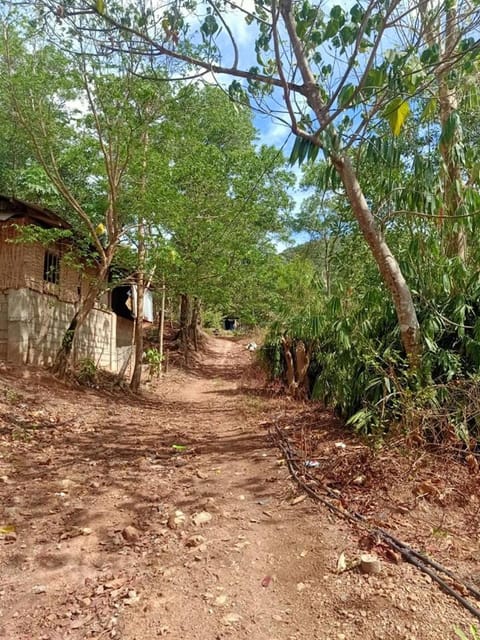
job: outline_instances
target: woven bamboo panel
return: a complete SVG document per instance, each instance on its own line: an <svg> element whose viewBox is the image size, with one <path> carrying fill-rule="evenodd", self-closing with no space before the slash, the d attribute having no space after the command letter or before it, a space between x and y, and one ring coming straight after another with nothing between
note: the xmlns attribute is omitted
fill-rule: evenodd
<svg viewBox="0 0 480 640"><path fill-rule="evenodd" d="M9 241L16 238L18 234L14 226L8 222L0 223L0 290L27 288L31 290L52 295L63 302L76 302L79 298L79 288L81 284L81 273L68 264L60 260L60 275L58 285L44 281L44 261L46 248L40 244L17 244ZM63 243L59 242L47 249L56 253L60 256L66 251ZM28 223L28 219L17 219L16 224Z"/></svg>

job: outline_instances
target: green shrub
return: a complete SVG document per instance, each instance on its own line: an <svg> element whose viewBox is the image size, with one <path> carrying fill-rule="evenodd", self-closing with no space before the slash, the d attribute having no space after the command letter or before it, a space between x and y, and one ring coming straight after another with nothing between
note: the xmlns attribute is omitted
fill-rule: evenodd
<svg viewBox="0 0 480 640"><path fill-rule="evenodd" d="M144 357L146 362L149 366L149 373L150 377L159 376L161 369L161 365L164 359L164 356L160 354L159 350L155 348L148 348L144 353Z"/></svg>
<svg viewBox="0 0 480 640"><path fill-rule="evenodd" d="M78 363L76 369L76 377L79 382L83 384L94 384L96 381L97 371L97 367L95 361L91 358L82 358Z"/></svg>
<svg viewBox="0 0 480 640"><path fill-rule="evenodd" d="M292 341L301 340L311 349L312 355L309 368L310 395L330 407L359 433L381 435L393 425L400 425L407 430L420 429L425 438L441 437L438 431L442 423L462 441L479 437L480 399L471 391L477 388L480 363L480 271L469 271L458 259L448 259L438 255L428 266L419 259L413 268L413 260L402 266L408 277L414 296L421 329L423 348L421 363L415 372L410 371L401 345L396 315L388 293L377 279L359 283L356 289L350 286L337 286L335 293L323 299L321 311L306 307L302 314L274 323L271 327L262 350L262 356L272 376L282 378L286 372L281 337L286 336ZM365 271L370 280L373 272Z"/></svg>

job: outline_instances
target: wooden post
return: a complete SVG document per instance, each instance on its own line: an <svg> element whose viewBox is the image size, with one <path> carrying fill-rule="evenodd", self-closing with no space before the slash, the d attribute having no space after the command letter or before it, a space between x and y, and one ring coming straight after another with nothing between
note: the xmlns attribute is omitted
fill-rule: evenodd
<svg viewBox="0 0 480 640"><path fill-rule="evenodd" d="M163 276L162 292L161 305L160 317L159 334L159 348L160 358L159 371L161 375L163 367L164 345L164 333L165 311L166 288L165 283L165 277Z"/></svg>

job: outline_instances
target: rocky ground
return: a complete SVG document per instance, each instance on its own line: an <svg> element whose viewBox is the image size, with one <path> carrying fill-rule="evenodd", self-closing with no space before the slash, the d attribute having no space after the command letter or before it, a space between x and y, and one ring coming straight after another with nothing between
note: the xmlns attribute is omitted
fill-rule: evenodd
<svg viewBox="0 0 480 640"><path fill-rule="evenodd" d="M360 532L299 492L266 428L276 421L285 427L313 409L264 394L256 379L248 374L252 356L242 344L224 339L211 339L202 362L189 373L171 370L166 378L152 384L142 396L63 385L40 370L0 369L0 637L15 640L117 639L146 640L162 636L176 640L219 640L223 639L286 640L399 639L436 640L456 638L455 627L467 630L473 618L412 565L382 556L379 575L365 575L354 569L338 572L339 558L354 559L361 553ZM462 571L475 574L480 556L479 527L475 520L459 542L451 533L449 546L441 528L435 539L444 561L455 565L459 553ZM395 523L395 532L414 531L417 516L423 531L433 531L435 524L427 524L431 506L426 492L403 525ZM315 422L325 437L322 445L328 456L336 455L333 444L339 437L338 426L328 413L315 408ZM473 517L469 500L463 505L450 503L449 508ZM375 486L357 486L355 491L375 496Z"/></svg>

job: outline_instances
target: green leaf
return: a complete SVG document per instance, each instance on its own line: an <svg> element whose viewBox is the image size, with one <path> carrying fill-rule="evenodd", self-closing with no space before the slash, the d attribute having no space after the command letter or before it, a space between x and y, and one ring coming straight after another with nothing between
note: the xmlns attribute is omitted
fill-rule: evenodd
<svg viewBox="0 0 480 640"><path fill-rule="evenodd" d="M289 164L294 165L298 161L299 166L307 159L312 162L315 160L318 154L320 147L314 144L309 140L297 136L294 144L292 148L291 154L289 160Z"/></svg>
<svg viewBox="0 0 480 640"><path fill-rule="evenodd" d="M382 69L374 69L369 70L367 77L366 83L366 87L378 89L377 88L383 87L386 81L386 72Z"/></svg>
<svg viewBox="0 0 480 640"><path fill-rule="evenodd" d="M352 83L347 85L340 91L338 98L339 106L343 108L347 107L350 103L352 97L355 91L355 87Z"/></svg>
<svg viewBox="0 0 480 640"><path fill-rule="evenodd" d="M421 121L432 121L435 115L438 102L436 98L431 98L426 104L422 112L421 117Z"/></svg>
<svg viewBox="0 0 480 640"><path fill-rule="evenodd" d="M351 18L354 23L360 24L362 21L365 13L361 6L358 4L356 4L351 7L350 12Z"/></svg>
<svg viewBox="0 0 480 640"><path fill-rule="evenodd" d="M105 11L105 4L104 0L96 0L96 9L98 13L103 14Z"/></svg>
<svg viewBox="0 0 480 640"><path fill-rule="evenodd" d="M300 144L301 138L297 137L296 137L291 153L289 160L290 165L294 165L297 162L299 154Z"/></svg>
<svg viewBox="0 0 480 640"><path fill-rule="evenodd" d="M410 108L407 102L401 98L395 98L387 107L384 112L384 116L390 124L391 131L394 136L399 136L406 119L410 112Z"/></svg>
<svg viewBox="0 0 480 640"><path fill-rule="evenodd" d="M344 12L343 8L339 5L334 5L336 6L333 6L330 13L330 17L334 20L342 20L344 23Z"/></svg>
<svg viewBox="0 0 480 640"><path fill-rule="evenodd" d="M457 131L459 131L460 127L460 119L458 113L455 111L449 115L442 128L441 136L439 141L440 145L444 145L449 146L453 141Z"/></svg>
<svg viewBox="0 0 480 640"><path fill-rule="evenodd" d="M212 36L216 33L218 29L218 25L216 20L214 16L210 14L206 16L204 21L200 29L204 37L208 37Z"/></svg>

